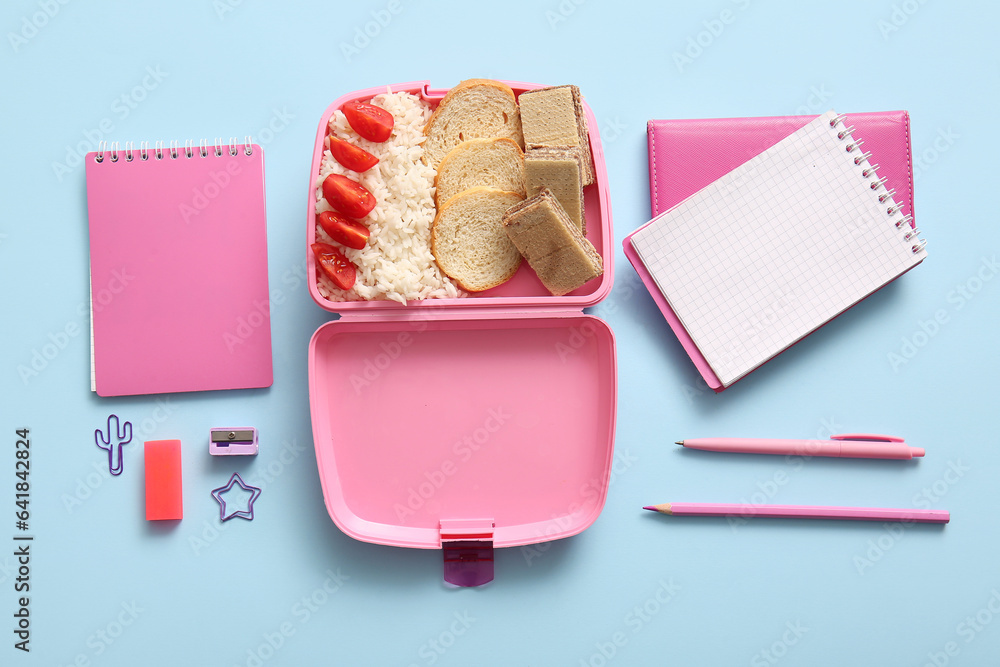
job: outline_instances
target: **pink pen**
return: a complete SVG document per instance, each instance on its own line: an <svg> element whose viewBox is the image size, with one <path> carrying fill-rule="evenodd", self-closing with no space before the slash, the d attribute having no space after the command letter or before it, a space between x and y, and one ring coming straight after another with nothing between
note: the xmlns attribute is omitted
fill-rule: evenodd
<svg viewBox="0 0 1000 667"><path fill-rule="evenodd" d="M769 505L711 503L666 503L653 506L647 506L643 509L676 516L717 516L747 518L761 517L772 518L831 519L900 522L948 523L951 515L945 510L935 510L818 506Z"/></svg>
<svg viewBox="0 0 1000 667"><path fill-rule="evenodd" d="M836 457L893 459L909 460L914 457L923 457L925 453L924 448L912 447L905 444L902 438L891 436L864 434L832 435L830 440L785 440L767 439L721 438L687 439L676 443L687 448L717 452Z"/></svg>

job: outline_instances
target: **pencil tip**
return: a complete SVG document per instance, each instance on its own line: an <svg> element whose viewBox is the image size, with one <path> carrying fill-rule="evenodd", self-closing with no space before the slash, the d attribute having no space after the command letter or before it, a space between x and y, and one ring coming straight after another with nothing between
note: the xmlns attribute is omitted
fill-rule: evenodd
<svg viewBox="0 0 1000 667"><path fill-rule="evenodd" d="M652 506L644 506L643 509L646 510L654 511L658 511L656 507Z"/></svg>
<svg viewBox="0 0 1000 667"><path fill-rule="evenodd" d="M676 441L675 444L682 446L684 445L684 441Z"/></svg>

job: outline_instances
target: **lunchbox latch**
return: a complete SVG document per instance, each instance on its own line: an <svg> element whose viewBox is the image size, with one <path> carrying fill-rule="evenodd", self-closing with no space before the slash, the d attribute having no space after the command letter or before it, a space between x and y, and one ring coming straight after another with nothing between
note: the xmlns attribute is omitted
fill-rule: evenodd
<svg viewBox="0 0 1000 667"><path fill-rule="evenodd" d="M440 533L443 552L444 570L443 576L445 581L455 586L468 587L483 585L494 579L493 533L495 524L493 519L441 519L440 524Z"/></svg>

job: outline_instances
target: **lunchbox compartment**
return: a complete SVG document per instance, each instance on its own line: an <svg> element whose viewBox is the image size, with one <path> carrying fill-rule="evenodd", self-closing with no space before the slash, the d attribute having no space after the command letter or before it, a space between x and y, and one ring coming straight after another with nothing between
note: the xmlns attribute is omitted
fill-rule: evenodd
<svg viewBox="0 0 1000 667"><path fill-rule="evenodd" d="M308 248L316 239L316 183L325 147L329 121L334 112L349 101L367 102L375 95L387 92L407 92L419 96L434 106L446 95L448 89L432 89L426 80L355 91L339 98L326 109L317 128L312 162L306 221L308 287L313 300L324 309L333 312L347 312L359 310L388 311L421 307L435 308L488 306L569 307L582 308L596 304L610 292L612 285L614 252L608 182L597 122L590 107L583 100L596 181L583 189L587 236L604 261L604 273L566 296L553 296L544 287L526 261L511 280L495 288L457 299L427 299L409 302L406 306L394 301L384 300L336 302L325 298L318 290L315 260ZM522 92L544 87L538 84L504 81L518 95Z"/></svg>
<svg viewBox="0 0 1000 667"><path fill-rule="evenodd" d="M442 548L441 521L493 520L493 546L516 546L571 536L585 529L597 518L605 501L612 457L616 407L616 368L612 330L597 317L581 315L513 319L375 320L334 321L321 326L311 339L309 357L311 410L318 465L327 507L334 522L346 533L360 540L406 547Z"/></svg>

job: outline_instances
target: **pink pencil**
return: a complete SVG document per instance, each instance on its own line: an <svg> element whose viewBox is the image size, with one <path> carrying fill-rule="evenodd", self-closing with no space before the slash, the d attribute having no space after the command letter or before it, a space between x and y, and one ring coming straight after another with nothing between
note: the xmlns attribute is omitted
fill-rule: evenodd
<svg viewBox="0 0 1000 667"><path fill-rule="evenodd" d="M647 506L643 509L676 516L732 516L744 518L760 517L773 518L830 519L902 522L948 523L951 515L945 510L933 510L820 506L768 505L709 503L666 503L653 506Z"/></svg>

